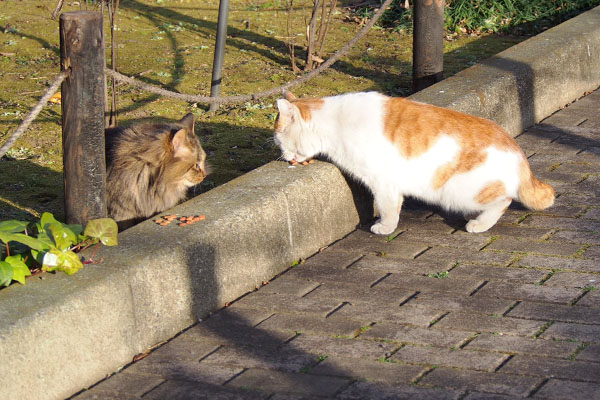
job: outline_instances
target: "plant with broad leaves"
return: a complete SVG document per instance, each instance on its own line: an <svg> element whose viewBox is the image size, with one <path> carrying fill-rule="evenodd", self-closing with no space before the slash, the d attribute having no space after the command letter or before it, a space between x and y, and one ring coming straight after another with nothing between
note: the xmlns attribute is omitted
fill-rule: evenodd
<svg viewBox="0 0 600 400"><path fill-rule="evenodd" d="M39 268L43 271L63 271L69 275L73 274L83 267L83 264L94 262L93 258L100 243L109 246L117 245L117 224L113 219L107 218L96 219L88 222L84 230L82 226L77 224L71 225L58 222L51 213L44 213L38 222L31 223L22 221L12 220L0 222L0 287L10 285L13 280L25 284L25 277L31 275L30 268ZM77 253L82 251L96 244L94 252L88 260L83 260Z"/></svg>

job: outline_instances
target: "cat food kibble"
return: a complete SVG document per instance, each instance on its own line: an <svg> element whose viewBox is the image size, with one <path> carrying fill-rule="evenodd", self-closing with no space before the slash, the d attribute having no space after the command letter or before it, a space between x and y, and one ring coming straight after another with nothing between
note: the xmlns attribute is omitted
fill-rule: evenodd
<svg viewBox="0 0 600 400"><path fill-rule="evenodd" d="M177 225L181 227L187 226L199 221L202 221L206 219L206 215L201 214L199 215L180 216L172 215L168 215L156 218L152 221L161 226L166 226L173 222L177 222Z"/></svg>

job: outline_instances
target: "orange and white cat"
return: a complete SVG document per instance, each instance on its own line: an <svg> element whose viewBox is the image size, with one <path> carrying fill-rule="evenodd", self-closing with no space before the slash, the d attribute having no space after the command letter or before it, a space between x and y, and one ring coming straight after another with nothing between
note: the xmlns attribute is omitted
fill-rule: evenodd
<svg viewBox="0 0 600 400"><path fill-rule="evenodd" d="M389 97L375 92L351 93L337 96L311 99L297 99L288 91L284 98L276 101L279 112L275 125L275 141L281 149L284 160L301 162L320 154L326 156L335 164L363 182L373 193L380 217L370 229L375 234L390 234L396 229L404 196L412 196L453 211L478 215L465 225L468 232L483 232L492 227L507 209L512 200L518 200L529 209L542 210L554 203L554 189L534 177L526 157L515 141L498 125L492 121L451 110L400 98Z"/></svg>

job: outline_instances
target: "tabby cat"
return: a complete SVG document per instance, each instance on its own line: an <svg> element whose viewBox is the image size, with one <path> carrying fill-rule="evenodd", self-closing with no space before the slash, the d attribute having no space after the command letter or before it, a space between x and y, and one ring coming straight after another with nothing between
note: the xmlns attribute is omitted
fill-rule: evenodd
<svg viewBox="0 0 600 400"><path fill-rule="evenodd" d="M534 178L526 157L515 141L498 125L492 121L451 110L400 98L389 97L375 92L351 93L337 96L311 99L297 99L287 91L284 98L276 101L279 112L275 125L275 141L281 149L284 160L300 162L321 154L363 182L373 193L380 217L370 229L375 234L390 234L396 229L404 196L412 196L441 206L446 209L477 216L466 223L467 232L482 232L491 228L508 208L512 200L518 200L529 209L540 210L552 206L554 199L554 188Z"/></svg>
<svg viewBox="0 0 600 400"><path fill-rule="evenodd" d="M177 122L171 123L157 123L139 124L124 128L106 128L107 188L108 215L117 221L120 229L124 229L134 224L174 206L186 196L188 188L202 182L208 173L205 163L206 155L194 131L194 116L190 113Z"/></svg>

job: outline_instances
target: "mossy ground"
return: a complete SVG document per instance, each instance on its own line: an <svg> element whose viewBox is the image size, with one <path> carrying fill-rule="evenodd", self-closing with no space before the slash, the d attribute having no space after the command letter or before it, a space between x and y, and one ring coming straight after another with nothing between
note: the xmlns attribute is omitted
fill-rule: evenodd
<svg viewBox="0 0 600 400"><path fill-rule="evenodd" d="M186 94L209 94L219 1L121 0L117 23L117 64L119 72ZM208 113L205 105L196 105L158 96L124 85L118 85L119 124L127 124L146 119L178 119L190 111L197 116L196 128L214 171L204 183L203 190L219 185L278 157L279 153L272 143L272 127L276 112L271 98L260 102L223 106L214 113ZM59 24L49 17L56 2L44 0L3 0L0 11L0 144L4 142L39 99L59 71ZM222 95L257 93L294 79L285 41L287 36L287 13L283 2L278 0L231 0ZM59 104L49 104L0 164L0 219L32 219L45 211L53 212L60 220L63 216L63 196L61 138L61 110ZM294 90L298 96L324 96L352 91L375 90L392 95L407 95L411 93L412 37L408 34L379 28L373 30L345 57L323 74ZM482 35L461 37L445 43L445 73L446 77L528 38L524 36ZM325 56L332 54L358 32L360 26L347 17L345 9L339 8L330 28L324 52ZM298 1L292 16L293 33L299 45L304 44L305 20L309 19L308 0ZM109 19L105 17L107 58L110 62ZM77 3L66 2L63 12L81 9Z"/></svg>

